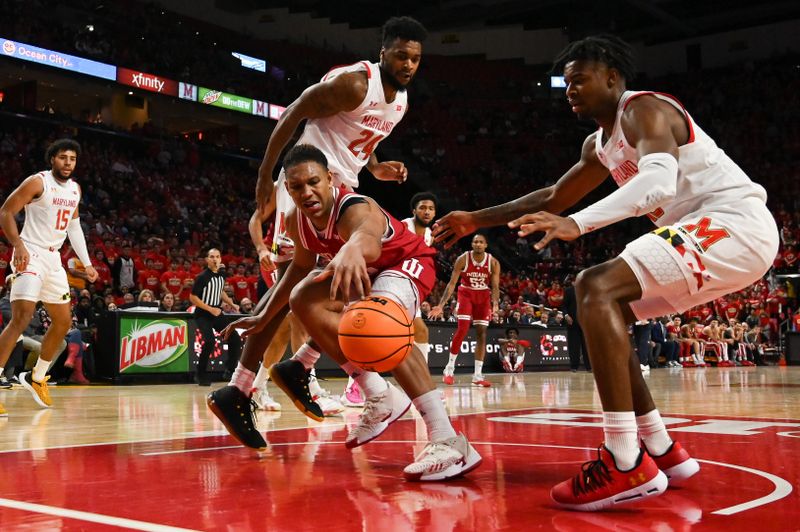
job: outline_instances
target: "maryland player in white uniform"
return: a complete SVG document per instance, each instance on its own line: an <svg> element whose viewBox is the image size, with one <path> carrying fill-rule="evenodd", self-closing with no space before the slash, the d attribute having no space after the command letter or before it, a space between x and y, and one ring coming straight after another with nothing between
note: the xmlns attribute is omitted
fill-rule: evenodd
<svg viewBox="0 0 800 532"><path fill-rule="evenodd" d="M693 476L700 467L668 434L628 344L626 325L637 320L677 313L748 286L766 274L778 249L778 230L766 204L766 194L702 130L674 97L657 93L626 91L626 83L635 73L631 48L614 36L598 36L571 43L556 59L555 67L564 71L568 104L579 117L594 120L600 128L585 140L580 160L554 185L531 193L506 204L474 212L451 212L434 232L449 243L479 227L507 223L521 234L546 233L534 247L541 249L554 238L569 240L632 216L648 215L659 228L631 242L619 257L581 272L576 282L579 315L603 317L582 322L599 395L603 406L605 440L598 450L598 460L584 465L579 475L554 487L550 495L559 506L579 510L597 510L663 493L667 486ZM600 201L566 218L555 215L569 209L607 178L610 172L620 188Z"/></svg>
<svg viewBox="0 0 800 532"><path fill-rule="evenodd" d="M324 76L320 82L308 88L285 111L271 134L260 169L256 191L258 218L263 221L269 218L274 208L276 228L271 260L278 264L287 264L292 257L293 243L285 234L285 215L293 205L284 185L285 175L282 169L276 182L272 182L273 173L282 152L301 123L305 120L305 129L297 143L314 145L326 155L335 186L355 189L358 185L358 174L365 166L378 180L404 182L407 176L407 169L401 161L378 161L374 152L379 143L390 133L408 110L406 87L412 80L421 61L422 44L428 33L420 23L409 17L393 17L384 24L379 63L363 61L347 66L334 68ZM254 349L262 353L268 348L269 338L252 338L246 343L244 349ZM295 356L319 358L319 351L311 341L296 352ZM265 382L267 366L263 364L256 379ZM312 395L324 392L312 378ZM271 201L273 189L276 193L273 205ZM300 327L295 320L292 327Z"/></svg>
<svg viewBox="0 0 800 532"><path fill-rule="evenodd" d="M436 211L438 200L436 196L430 192L421 192L416 194L411 198L410 203L412 217L401 220L411 231L422 237L427 245L433 246L433 238L432 231L430 227L436 215ZM429 339L429 332L427 326L421 316L421 312L418 308L414 321L414 343L420 350L427 363L430 348Z"/></svg>
<svg viewBox="0 0 800 532"><path fill-rule="evenodd" d="M78 258L84 263L89 283L97 280L97 273L92 265L80 223L78 209L81 197L80 186L70 177L74 171L80 150L78 142L63 138L49 145L45 158L52 170L40 172L29 177L11 193L0 209L0 224L14 250L12 265L15 274L10 296L13 318L0 335L0 374L21 334L29 324L38 301L42 301L53 321L42 341L41 355L32 372L19 374L20 381L42 407L52 406L47 384L49 365L71 325L70 291L65 270L62 265L59 251L67 236ZM24 208L25 218L22 231L18 232L15 217ZM0 404L0 414L5 412Z"/></svg>

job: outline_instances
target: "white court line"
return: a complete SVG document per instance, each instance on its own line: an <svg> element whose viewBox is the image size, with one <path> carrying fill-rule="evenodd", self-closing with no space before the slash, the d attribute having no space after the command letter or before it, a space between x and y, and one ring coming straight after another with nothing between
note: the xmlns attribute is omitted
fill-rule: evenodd
<svg viewBox="0 0 800 532"><path fill-rule="evenodd" d="M775 487L771 493L765 496L733 506L720 509L710 513L719 515L731 515L745 511L777 501L789 495L793 489L792 484L782 478L767 472L739 465L708 460L697 459L698 462L736 469L759 476L772 482ZM546 444L496 442L472 441L471 444L476 445L529 447L596 451L596 447L586 447ZM147 456L176 454L205 451L224 450L243 446L224 446L195 449L142 453L142 456ZM270 447L304 445L343 445L344 441L307 442L287 442L270 444ZM382 440L370 442L372 445L379 444L413 444L426 442L418 440Z"/></svg>
<svg viewBox="0 0 800 532"><path fill-rule="evenodd" d="M151 532L197 532L193 529L188 529L129 519L51 506L8 499L0 498L0 507L5 507L13 509L95 523L136 530Z"/></svg>
<svg viewBox="0 0 800 532"><path fill-rule="evenodd" d="M730 515L744 511L779 500L789 495L793 491L793 486L786 480L773 474L747 467L738 465L707 460L702 460L698 459L699 462L736 469L760 476L770 481L775 485L775 489L768 495L757 499L711 512L712 514L725 515Z"/></svg>

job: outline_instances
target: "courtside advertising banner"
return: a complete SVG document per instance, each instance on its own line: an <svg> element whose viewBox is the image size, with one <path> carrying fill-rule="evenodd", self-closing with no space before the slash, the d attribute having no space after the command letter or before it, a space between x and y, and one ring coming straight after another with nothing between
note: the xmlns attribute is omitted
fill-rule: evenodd
<svg viewBox="0 0 800 532"><path fill-rule="evenodd" d="M549 329L536 327L508 325L519 330L519 339L527 345L524 365L526 370L532 370L538 367L552 369L569 366L569 353L567 343L566 329L560 328ZM429 329L429 342L431 346L429 353L429 365L433 368L444 367L448 361L451 341L457 324L434 322L426 322ZM485 363L486 373L502 371L499 360L500 352L500 338L505 338L505 326L487 328L487 334ZM459 347L458 367L464 365L473 366L476 343L475 330L473 326Z"/></svg>
<svg viewBox="0 0 800 532"><path fill-rule="evenodd" d="M84 74L109 80L116 81L117 77L116 66L59 52L0 37L0 54L5 56Z"/></svg>
<svg viewBox="0 0 800 532"><path fill-rule="evenodd" d="M117 83L135 87L142 90L173 96L178 96L178 83L172 80L151 74L120 67L117 70Z"/></svg>
<svg viewBox="0 0 800 532"><path fill-rule="evenodd" d="M190 344L188 322L182 319L160 319L119 316L119 374L166 373L185 373L189 371L189 363L188 348Z"/></svg>
<svg viewBox="0 0 800 532"><path fill-rule="evenodd" d="M183 82L179 82L179 86L178 97L182 99L193 101L197 101L198 86L190 84Z"/></svg>
<svg viewBox="0 0 800 532"><path fill-rule="evenodd" d="M214 90L203 87L199 87L198 92L198 101L207 105L211 105L227 109L241 112L251 114L253 106L253 100L249 98L239 96L232 94Z"/></svg>

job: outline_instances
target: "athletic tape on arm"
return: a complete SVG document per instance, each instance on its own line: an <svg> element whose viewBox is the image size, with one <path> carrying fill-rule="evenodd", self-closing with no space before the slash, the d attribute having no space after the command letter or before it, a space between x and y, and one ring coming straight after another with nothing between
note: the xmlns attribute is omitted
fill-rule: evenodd
<svg viewBox="0 0 800 532"><path fill-rule="evenodd" d="M649 213L675 197L677 189L678 161L672 154L661 152L646 155L641 158L638 165L639 171L629 182L601 200L570 216L577 224L582 235L630 217L634 217Z"/></svg>

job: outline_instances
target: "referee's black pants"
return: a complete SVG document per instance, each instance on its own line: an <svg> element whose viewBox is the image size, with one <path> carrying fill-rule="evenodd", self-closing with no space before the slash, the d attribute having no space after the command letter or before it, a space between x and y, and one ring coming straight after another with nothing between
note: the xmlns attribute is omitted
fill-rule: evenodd
<svg viewBox="0 0 800 532"><path fill-rule="evenodd" d="M208 364L211 356L216 346L216 337L214 331L220 332L228 325L222 314L216 317L208 313L203 313L203 315L196 315L196 325L202 337L202 347L199 356L197 371L197 381L202 384L210 383L211 379L209 375ZM228 339L228 359L226 362L226 371L231 372L236 366L241 349L241 340L238 333L234 332Z"/></svg>

